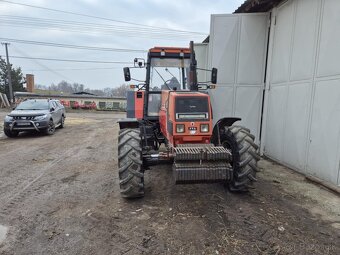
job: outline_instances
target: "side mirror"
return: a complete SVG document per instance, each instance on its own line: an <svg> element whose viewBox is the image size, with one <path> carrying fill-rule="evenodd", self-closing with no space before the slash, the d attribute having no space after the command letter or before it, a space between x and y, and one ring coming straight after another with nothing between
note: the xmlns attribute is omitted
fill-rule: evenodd
<svg viewBox="0 0 340 255"><path fill-rule="evenodd" d="M130 81L131 79L130 71L129 67L125 67L123 68L125 81Z"/></svg>
<svg viewBox="0 0 340 255"><path fill-rule="evenodd" d="M54 106L53 108L52 106L50 109L50 112L54 112L55 110Z"/></svg>
<svg viewBox="0 0 340 255"><path fill-rule="evenodd" d="M216 84L217 82L217 70L218 72L217 68L212 68L211 75L211 82L212 84Z"/></svg>

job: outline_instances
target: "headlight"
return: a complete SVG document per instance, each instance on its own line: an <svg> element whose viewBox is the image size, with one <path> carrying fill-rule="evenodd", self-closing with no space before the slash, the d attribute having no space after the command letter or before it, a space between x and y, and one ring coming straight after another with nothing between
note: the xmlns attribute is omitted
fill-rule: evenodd
<svg viewBox="0 0 340 255"><path fill-rule="evenodd" d="M9 122L13 121L13 117L6 115L5 118L5 122Z"/></svg>
<svg viewBox="0 0 340 255"><path fill-rule="evenodd" d="M184 133L185 131L185 125L183 124L176 124L176 132L179 133Z"/></svg>
<svg viewBox="0 0 340 255"><path fill-rule="evenodd" d="M209 124L201 124L200 126L200 130L202 133L206 133L209 132Z"/></svg>
<svg viewBox="0 0 340 255"><path fill-rule="evenodd" d="M47 115L43 115L41 116L37 116L33 119L38 121L40 120L43 120L47 118Z"/></svg>

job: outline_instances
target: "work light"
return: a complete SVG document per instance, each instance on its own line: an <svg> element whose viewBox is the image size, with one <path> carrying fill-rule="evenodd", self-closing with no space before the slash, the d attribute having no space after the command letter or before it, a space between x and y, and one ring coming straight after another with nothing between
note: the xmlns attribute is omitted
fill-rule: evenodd
<svg viewBox="0 0 340 255"><path fill-rule="evenodd" d="M206 133L209 132L209 124L201 124L200 126L200 130L202 133Z"/></svg>
<svg viewBox="0 0 340 255"><path fill-rule="evenodd" d="M185 132L185 128L184 124L176 124L176 132L179 133L184 133Z"/></svg>

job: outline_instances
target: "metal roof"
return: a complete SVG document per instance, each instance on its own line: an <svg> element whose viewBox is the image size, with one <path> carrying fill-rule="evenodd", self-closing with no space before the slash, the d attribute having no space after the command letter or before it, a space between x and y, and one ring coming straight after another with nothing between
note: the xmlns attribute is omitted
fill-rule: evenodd
<svg viewBox="0 0 340 255"><path fill-rule="evenodd" d="M27 92L14 92L15 97L26 97L45 98L73 98L92 99L102 99L121 100L126 100L126 97L108 97L102 96L84 95L79 95L73 94L69 95L55 94L39 94Z"/></svg>
<svg viewBox="0 0 340 255"><path fill-rule="evenodd" d="M284 2L289 0L245 0L245 1L239 8L234 11L234 13L250 13L263 12L267 12L278 5L283 2ZM208 36L208 37L204 39L203 43L209 43L210 36Z"/></svg>
<svg viewBox="0 0 340 255"><path fill-rule="evenodd" d="M247 13L262 12L266 12L270 10L281 3L288 0L247 0L233 13Z"/></svg>

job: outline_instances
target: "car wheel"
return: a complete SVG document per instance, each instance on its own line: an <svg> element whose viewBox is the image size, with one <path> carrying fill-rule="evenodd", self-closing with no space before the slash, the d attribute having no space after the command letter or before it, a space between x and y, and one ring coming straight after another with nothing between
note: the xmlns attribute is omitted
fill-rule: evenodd
<svg viewBox="0 0 340 255"><path fill-rule="evenodd" d="M12 138L17 137L19 133L18 131L12 131L8 129L4 129L4 132L7 137Z"/></svg>
<svg viewBox="0 0 340 255"><path fill-rule="evenodd" d="M65 122L65 117L63 116L62 115L60 123L59 128L64 128Z"/></svg>
<svg viewBox="0 0 340 255"><path fill-rule="evenodd" d="M53 121L54 120L50 120L48 126L45 131L46 134L49 135L53 135L55 132L55 125Z"/></svg>

